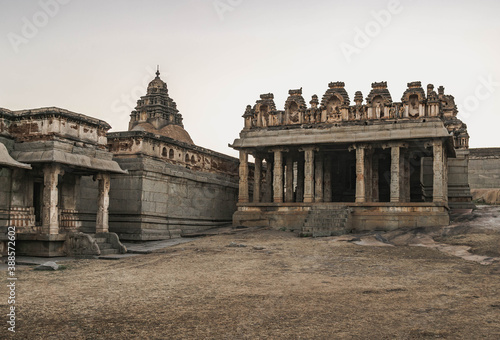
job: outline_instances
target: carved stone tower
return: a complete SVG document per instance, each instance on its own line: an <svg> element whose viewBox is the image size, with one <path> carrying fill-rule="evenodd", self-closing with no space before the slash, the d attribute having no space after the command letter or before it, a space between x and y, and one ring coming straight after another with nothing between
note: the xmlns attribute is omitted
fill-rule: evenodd
<svg viewBox="0 0 500 340"><path fill-rule="evenodd" d="M159 69L156 73L156 77L149 83L146 95L141 97L137 102L137 106L131 114L131 119L129 125L129 130L131 130L137 125L141 123L151 123L155 129L159 130L168 125L177 125L183 128L182 120L182 116L177 109L176 103L169 97L167 85L164 81L160 79Z"/></svg>
<svg viewBox="0 0 500 340"><path fill-rule="evenodd" d="M188 133L184 128L182 115L180 114L176 104L169 96L167 85L164 81L160 79L160 73L158 69L155 78L149 83L146 95L141 97L137 102L137 106L130 116L129 131L144 131L165 136L190 144L194 144Z"/></svg>

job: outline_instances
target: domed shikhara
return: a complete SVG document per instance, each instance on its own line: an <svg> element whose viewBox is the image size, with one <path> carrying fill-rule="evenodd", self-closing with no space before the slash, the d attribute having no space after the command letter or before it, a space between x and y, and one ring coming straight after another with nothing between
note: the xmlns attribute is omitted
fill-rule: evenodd
<svg viewBox="0 0 500 340"><path fill-rule="evenodd" d="M156 72L156 76L149 84L147 90L147 94L150 95L158 93L165 93L168 97L168 91L167 84L158 76L160 75L159 71Z"/></svg>
<svg viewBox="0 0 500 340"><path fill-rule="evenodd" d="M156 76L149 84L147 90L147 94L143 96L137 101L137 105L134 111L132 111L129 126L129 131L144 131L169 137L190 144L194 144L187 131L185 131L182 121L182 116L177 109L176 103L169 97L167 85L160 77L160 72L156 71Z"/></svg>

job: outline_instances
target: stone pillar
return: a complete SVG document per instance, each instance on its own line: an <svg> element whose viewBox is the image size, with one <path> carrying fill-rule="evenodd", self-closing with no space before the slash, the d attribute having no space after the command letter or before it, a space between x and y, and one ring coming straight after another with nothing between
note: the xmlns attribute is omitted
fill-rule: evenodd
<svg viewBox="0 0 500 340"><path fill-rule="evenodd" d="M42 221L42 232L45 234L59 234L59 214L58 201L59 197L58 188L58 176L63 173L59 165L55 164L46 164L43 169L44 179L43 198Z"/></svg>
<svg viewBox="0 0 500 340"><path fill-rule="evenodd" d="M443 189L444 194L444 198L445 202L448 202L449 198L449 190L448 185L449 181L448 166L448 156L446 152L446 150L443 146L443 179L444 183L443 185L444 191Z"/></svg>
<svg viewBox="0 0 500 340"><path fill-rule="evenodd" d="M406 161L405 163L406 155L406 150L400 148L399 165L399 188L400 192L399 197L399 202L405 202L406 194L406 186L405 188L406 178L405 167Z"/></svg>
<svg viewBox="0 0 500 340"><path fill-rule="evenodd" d="M317 155L315 159L315 167L314 172L315 180L315 184L314 201L317 202L322 202L324 201L323 196L323 156L318 154Z"/></svg>
<svg viewBox="0 0 500 340"><path fill-rule="evenodd" d="M273 192L272 184L273 174L273 161L271 156L266 156L266 167L265 182L264 193L262 201L268 203L272 202Z"/></svg>
<svg viewBox="0 0 500 340"><path fill-rule="evenodd" d="M304 149L305 158L304 173L304 203L310 203L314 201L314 155L315 147L309 147Z"/></svg>
<svg viewBox="0 0 500 340"><path fill-rule="evenodd" d="M443 144L443 140L434 140L433 143L433 202L446 202L445 191L445 185L448 184L444 182L445 178L445 160Z"/></svg>
<svg viewBox="0 0 500 340"><path fill-rule="evenodd" d="M375 153L374 153L372 157L372 201L375 202L379 202L379 155Z"/></svg>
<svg viewBox="0 0 500 340"><path fill-rule="evenodd" d="M408 150L404 155L404 176L403 180L404 180L403 184L404 192L404 202L410 202L411 200L411 185L410 178L411 174L410 157L410 153Z"/></svg>
<svg viewBox="0 0 500 340"><path fill-rule="evenodd" d="M431 202L433 194L433 157L425 157L425 155L421 157L420 174L420 181L423 187L423 197L422 197L425 202ZM431 148L433 143L430 143Z"/></svg>
<svg viewBox="0 0 500 340"><path fill-rule="evenodd" d="M273 190L274 188L273 201L276 203L283 203L283 169L282 150L274 150L274 169Z"/></svg>
<svg viewBox="0 0 500 340"><path fill-rule="evenodd" d="M240 149L239 154L240 161L239 170L239 188L238 203L249 203L249 193L248 176L249 172L248 165L248 155L246 151Z"/></svg>
<svg viewBox="0 0 500 340"><path fill-rule="evenodd" d="M262 158L257 156L255 156L255 162L254 179L253 198L253 202L255 203L259 203L260 201L261 189L262 167Z"/></svg>
<svg viewBox="0 0 500 340"><path fill-rule="evenodd" d="M355 201L362 203L366 201L365 178L365 147L357 145L356 148L356 196Z"/></svg>
<svg viewBox="0 0 500 340"><path fill-rule="evenodd" d="M304 198L304 160L299 153L299 158L297 162L297 187L296 198L296 202L303 202Z"/></svg>
<svg viewBox="0 0 500 340"><path fill-rule="evenodd" d="M365 152L365 165L364 163L365 169L365 201L368 202L372 202L372 164L373 150L371 149L366 149Z"/></svg>
<svg viewBox="0 0 500 340"><path fill-rule="evenodd" d="M391 146L391 172L390 195L390 202L400 202L400 192L401 194L400 185L401 181L400 174L401 176L400 166L401 168L400 159L400 146Z"/></svg>
<svg viewBox="0 0 500 340"><path fill-rule="evenodd" d="M332 200L332 158L330 155L326 155L324 161L324 177L323 175L324 181L324 201L327 202L331 202Z"/></svg>
<svg viewBox="0 0 500 340"><path fill-rule="evenodd" d="M96 222L96 233L107 233L109 229L109 201L110 179L110 174L100 174L97 176L98 184L98 208Z"/></svg>
<svg viewBox="0 0 500 340"><path fill-rule="evenodd" d="M285 186L286 188L285 197L285 201L288 202L293 202L293 198L294 194L293 189L293 159L292 154L288 151L286 158L286 182Z"/></svg>

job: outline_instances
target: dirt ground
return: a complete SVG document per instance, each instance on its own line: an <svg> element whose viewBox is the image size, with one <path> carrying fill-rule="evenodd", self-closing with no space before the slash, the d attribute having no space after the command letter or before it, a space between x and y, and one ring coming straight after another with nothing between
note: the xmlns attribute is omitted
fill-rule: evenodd
<svg viewBox="0 0 500 340"><path fill-rule="evenodd" d="M126 258L118 261L82 260L67 262L65 271L41 272L25 267L18 270L17 297L18 315L15 338L22 339L436 339L500 339L500 263L495 261L485 265L447 254L437 249L419 246L365 246L337 238L300 238L288 231L246 230L238 234L210 236L166 249L162 252ZM499 244L494 222L491 228L473 228L474 222L486 213L497 214L485 207L482 215L465 217L435 239L452 244L473 246L472 250L488 256L498 256ZM2 296L6 294L6 286L2 284ZM0 309L7 310L7 304L1 304Z"/></svg>

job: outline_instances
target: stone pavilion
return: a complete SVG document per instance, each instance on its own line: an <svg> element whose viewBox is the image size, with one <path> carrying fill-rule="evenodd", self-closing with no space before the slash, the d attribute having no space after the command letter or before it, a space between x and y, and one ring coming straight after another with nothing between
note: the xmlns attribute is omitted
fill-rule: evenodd
<svg viewBox="0 0 500 340"><path fill-rule="evenodd" d="M303 234L316 236L340 234L354 230L390 230L398 228L443 226L449 224L449 209L469 209L473 207L468 182L468 135L466 125L457 118L457 110L453 96L445 94L442 86L436 92L431 84L424 90L419 82L410 82L399 103L394 101L385 82L373 83L371 91L365 99L360 91L355 92L353 104L343 82L331 82L320 101L315 94L308 105L302 95L302 89L290 90L282 111L276 108L273 94L263 94L253 107L248 105L244 114L244 128L231 146L240 153L238 209L233 216L233 226L265 225L275 228L285 228L299 231ZM256 161L253 180L249 178L249 155Z"/></svg>

